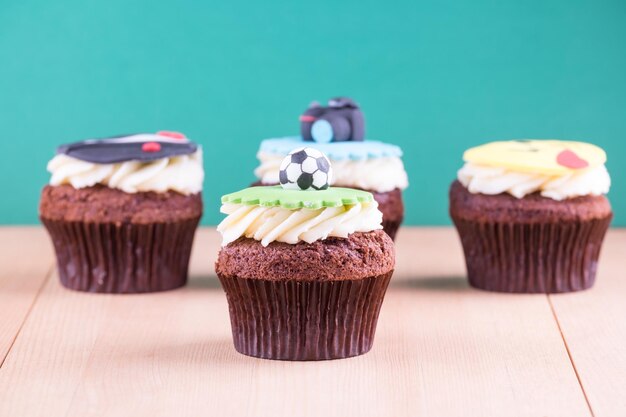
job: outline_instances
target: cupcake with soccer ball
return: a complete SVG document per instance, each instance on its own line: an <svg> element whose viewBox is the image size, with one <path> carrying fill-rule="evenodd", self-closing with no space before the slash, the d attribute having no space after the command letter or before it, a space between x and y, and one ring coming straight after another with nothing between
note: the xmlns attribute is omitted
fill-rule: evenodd
<svg viewBox="0 0 626 417"><path fill-rule="evenodd" d="M299 148L290 153L280 165L280 185L251 187L222 197L222 212L228 216L217 227L224 239L216 265L216 272L227 295L235 348L239 353L261 358L287 360L319 360L345 358L366 353L372 346L378 315L395 264L394 243L382 229L382 215L371 193L353 189L329 187L334 172L329 161L320 151L310 148Z"/></svg>
<svg viewBox="0 0 626 417"><path fill-rule="evenodd" d="M267 185L274 185L279 183L280 164L288 153L296 147L313 146L326 154L333 165L334 175L331 185L359 189L371 192L379 205L379 209L383 214L383 228L393 239L404 217L404 210L402 192L408 185L408 179L402 160L402 151L398 146L371 140L365 140L365 124L362 111L354 101L348 98L341 97L330 100L327 106L322 106L316 102L312 103L300 117L300 135L263 140L257 154L260 164L255 171L258 180L256 184Z"/></svg>
<svg viewBox="0 0 626 417"><path fill-rule="evenodd" d="M589 289L594 283L601 246L612 217L611 205L605 195L609 191L610 177L605 167L606 155L602 149L588 143L551 140L517 140L490 143L467 150L464 155L465 164L450 188L450 214L460 236L465 255L470 284L477 288L501 292L532 293L558 293Z"/></svg>
<svg viewBox="0 0 626 417"><path fill-rule="evenodd" d="M49 184L43 189L39 209L40 218L50 234L55 250L61 283L68 288L81 291L107 293L137 293L167 290L182 286L186 283L189 258L195 231L202 213L201 192L204 174L200 147L179 133L162 131L155 134L139 134L100 139L92 139L61 146L47 166L52 175Z"/></svg>

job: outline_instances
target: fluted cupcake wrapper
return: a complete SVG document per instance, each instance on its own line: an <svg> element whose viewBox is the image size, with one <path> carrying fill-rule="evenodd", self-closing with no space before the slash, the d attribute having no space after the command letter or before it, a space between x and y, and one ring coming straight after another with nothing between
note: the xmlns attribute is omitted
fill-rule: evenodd
<svg viewBox="0 0 626 417"><path fill-rule="evenodd" d="M583 290L591 287L594 283L601 246L612 217L608 217L574 222L544 223L509 223L473 221L452 217L460 237L465 254L469 282L473 287L491 291L517 293L559 293Z"/></svg>
<svg viewBox="0 0 626 417"><path fill-rule="evenodd" d="M356 280L330 281L275 281L218 276L228 298L234 344L237 351L246 355L269 359L302 361L336 359L360 355L369 351L372 347L379 313L393 270L383 275Z"/></svg>
<svg viewBox="0 0 626 417"><path fill-rule="evenodd" d="M80 291L103 293L138 293L168 290L184 286L187 280L188 266L195 231L200 217L192 219L168 223L139 224L127 223L103 223L71 222L59 220L41 219L52 239L56 254L59 274L61 282L65 287Z"/></svg>

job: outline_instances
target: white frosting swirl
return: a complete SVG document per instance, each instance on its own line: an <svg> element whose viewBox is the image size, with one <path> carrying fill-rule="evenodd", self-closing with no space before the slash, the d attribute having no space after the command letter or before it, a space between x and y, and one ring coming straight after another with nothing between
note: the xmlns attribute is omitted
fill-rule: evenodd
<svg viewBox="0 0 626 417"><path fill-rule="evenodd" d="M382 157L362 160L330 160L334 173L331 185L335 186L361 189L378 192L388 192L398 188L402 190L408 187L408 178L402 160L398 157ZM279 169L284 156L261 151L257 154L260 164L255 170L255 175L264 184L279 184Z"/></svg>
<svg viewBox="0 0 626 417"><path fill-rule="evenodd" d="M378 205L376 201L365 203L358 203L353 205L316 209L303 209L292 210L280 207L270 207L235 204L224 204L221 208L221 212L228 215L216 228L223 236L222 246L225 246L243 236L260 241L263 246L267 246L274 241L296 244L300 241L310 243L330 237L339 237L346 238L353 232L367 232L381 229L382 214L378 209Z"/></svg>
<svg viewBox="0 0 626 417"><path fill-rule="evenodd" d="M505 168L466 163L458 172L458 180L472 193L479 193L489 195L493 195L506 192L518 198L522 198L527 195L538 191L542 196L559 201L574 197L590 195L600 195L608 193L612 181L604 164L588 169L570 172L563 175L529 174L531 173L518 172Z"/></svg>
<svg viewBox="0 0 626 417"><path fill-rule="evenodd" d="M98 164L84 161L62 154L55 156L48 164L47 169L52 174L49 184L55 186L65 184L69 184L76 188L82 188L101 184L111 188L116 188L128 193L145 192L151 191L156 192L174 191L187 195L201 192L204 176L201 148L191 155L182 155L169 158L164 158L149 162L130 161L112 164Z"/></svg>

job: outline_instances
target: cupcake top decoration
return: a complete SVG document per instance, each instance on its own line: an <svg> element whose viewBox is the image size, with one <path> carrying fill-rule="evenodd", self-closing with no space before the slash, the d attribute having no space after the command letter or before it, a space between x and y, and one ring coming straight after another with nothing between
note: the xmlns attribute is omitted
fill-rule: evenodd
<svg viewBox="0 0 626 417"><path fill-rule="evenodd" d="M285 166L281 172L285 172L285 182L280 185L251 187L222 197L221 212L228 215L218 226L217 230L223 235L223 247L242 237L251 238L266 246L275 241L291 244L302 242L310 243L330 237L347 237L354 232L366 232L382 229L382 214L378 208L378 204L371 193L365 191L346 188L328 187L329 175L332 171L327 159L321 152L311 148L295 149L285 160ZM324 174L316 184L315 172L320 172Z"/></svg>
<svg viewBox="0 0 626 417"><path fill-rule="evenodd" d="M401 148L395 145L371 140L364 141L353 141L322 143L315 143L315 148L324 153L331 161L360 162L364 162L375 159L387 158L400 159L403 155ZM266 155L285 155L295 148L306 146L310 144L299 137L287 137L268 139L262 141L257 157L263 157Z"/></svg>
<svg viewBox="0 0 626 417"><path fill-rule="evenodd" d="M286 189L303 190L307 190L311 189L318 190L323 190L328 188L332 177L332 170L329 159L323 153L314 148L307 147L296 149L290 152L283 160L280 166L279 179L281 186Z"/></svg>
<svg viewBox="0 0 626 417"><path fill-rule="evenodd" d="M156 133L144 133L85 140L60 146L57 150L57 154L48 164L48 171L52 174L49 184L55 186L68 184L77 189L99 185L119 189L127 193L146 192L160 192L173 191L187 195L201 192L204 176L201 147L188 139L183 133L168 131L160 131Z"/></svg>
<svg viewBox="0 0 626 417"><path fill-rule="evenodd" d="M408 178L402 160L402 150L397 146L383 142L365 139L365 122L362 110L355 101L347 97L339 97L329 100L326 107L314 101L300 116L300 135L280 137L263 140L257 154L260 164L254 173L263 185L273 185L281 183L279 176L283 160L293 149L305 147L314 142L314 147L326 155L334 167L333 177L329 180L330 185L370 190L379 193L391 192L396 189L403 190L408 186Z"/></svg>
<svg viewBox="0 0 626 417"><path fill-rule="evenodd" d="M594 145L582 142L551 140L514 140L494 142L469 149L465 152L463 157L466 162L497 167L502 167L518 171L534 174L559 175L569 173L573 170L598 167L606 162L606 153L600 148Z"/></svg>
<svg viewBox="0 0 626 417"><path fill-rule="evenodd" d="M519 198L538 191L542 196L558 200L587 195L600 195L608 193L610 186L610 178L605 166L606 154L601 148L588 143L571 141L549 140L514 140L488 143L468 150L462 155L466 165L458 172L458 180L471 192L491 195L505 192Z"/></svg>
<svg viewBox="0 0 626 417"><path fill-rule="evenodd" d="M576 153L568 149L567 149L560 152L559 153L556 160L559 165L562 166L573 169L581 169L586 168L590 165L588 161L579 157Z"/></svg>
<svg viewBox="0 0 626 417"><path fill-rule="evenodd" d="M311 103L305 112L300 116L301 130L302 138L306 141L314 141L320 143L324 143L350 141L363 141L365 136L365 124L363 114L356 102L349 98L345 97L338 97L329 100L327 107L323 107L317 102Z"/></svg>
<svg viewBox="0 0 626 417"><path fill-rule="evenodd" d="M197 145L186 138L184 134L178 132L160 131L154 134L149 133L125 135L95 139L90 139L63 145L57 149L57 153L66 155L83 161L101 164L108 164L134 160L147 162L163 158L196 153Z"/></svg>
<svg viewBox="0 0 626 417"><path fill-rule="evenodd" d="M285 189L280 186L258 186L256 187L250 187L230 194L224 195L221 199L222 204L234 204L246 206L276 207L291 210L306 209L315 210L323 208L330 208L355 205L360 203L365 204L374 202L373 195L366 191L337 187L333 187L316 192L310 192L304 193L297 190L291 190Z"/></svg>

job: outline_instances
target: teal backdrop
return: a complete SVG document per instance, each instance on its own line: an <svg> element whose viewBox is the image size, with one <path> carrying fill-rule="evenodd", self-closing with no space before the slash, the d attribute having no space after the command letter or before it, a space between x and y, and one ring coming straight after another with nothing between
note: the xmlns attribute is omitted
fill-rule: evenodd
<svg viewBox="0 0 626 417"><path fill-rule="evenodd" d="M626 2L622 0L502 0L314 1L240 1L77 0L0 0L0 190L0 222L6 224L36 224L39 192L48 179L45 167L57 144L92 137L162 129L182 131L205 147L205 225L219 222L219 195L250 184L260 139L298 132L298 115L311 100L346 94L355 98L365 111L369 137L402 145L412 186L405 192L408 224L449 224L447 212L447 188L461 164L463 149L486 141L516 138L566 138L590 141L607 149L613 184L610 196L616 214L614 224L626 227Z"/></svg>

